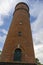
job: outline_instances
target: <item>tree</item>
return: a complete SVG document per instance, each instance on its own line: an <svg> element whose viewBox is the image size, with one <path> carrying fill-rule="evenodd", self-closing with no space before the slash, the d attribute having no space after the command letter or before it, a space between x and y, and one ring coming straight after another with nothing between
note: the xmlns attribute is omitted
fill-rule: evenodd
<svg viewBox="0 0 43 65"><path fill-rule="evenodd" d="M37 65L41 65L41 63L40 63L38 58L35 59Z"/></svg>
<svg viewBox="0 0 43 65"><path fill-rule="evenodd" d="M0 49L0 55L2 51Z"/></svg>

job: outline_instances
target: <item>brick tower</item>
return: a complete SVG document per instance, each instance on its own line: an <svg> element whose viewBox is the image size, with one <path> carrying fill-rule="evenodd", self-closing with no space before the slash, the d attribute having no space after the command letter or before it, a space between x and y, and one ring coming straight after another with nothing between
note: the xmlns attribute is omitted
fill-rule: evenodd
<svg viewBox="0 0 43 65"><path fill-rule="evenodd" d="M10 26L6 40L3 48L1 59L2 62L18 62L29 63L34 64L35 63L35 59L33 45L32 36L30 24L30 19L29 8L27 4L22 2L21 2L17 4L15 8L15 13L14 11L12 22Z"/></svg>

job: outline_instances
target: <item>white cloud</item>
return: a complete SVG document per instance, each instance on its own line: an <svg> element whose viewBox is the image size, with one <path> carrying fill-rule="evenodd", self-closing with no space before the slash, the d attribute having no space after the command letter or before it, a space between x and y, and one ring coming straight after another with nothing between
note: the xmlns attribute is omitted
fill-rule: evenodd
<svg viewBox="0 0 43 65"><path fill-rule="evenodd" d="M0 29L0 31L3 35L0 34L0 50L4 49L3 48L4 43L7 35L8 31L4 29Z"/></svg>
<svg viewBox="0 0 43 65"><path fill-rule="evenodd" d="M35 2L30 4L31 6L30 10L30 14L35 17L38 17L41 11L43 11L43 3L41 3L41 2L37 0L38 1L33 1Z"/></svg>
<svg viewBox="0 0 43 65"><path fill-rule="evenodd" d="M37 32L38 31L41 29L43 29L43 12L41 11L39 15L35 21L34 22L33 24L32 22L32 27L31 27L33 31Z"/></svg>
<svg viewBox="0 0 43 65"><path fill-rule="evenodd" d="M36 45L37 45L42 43L43 45L43 30L41 28L41 30L33 34L33 40L35 44Z"/></svg>
<svg viewBox="0 0 43 65"><path fill-rule="evenodd" d="M6 38L6 35L2 35L4 36L0 36L0 50L4 49L3 48L4 43Z"/></svg>
<svg viewBox="0 0 43 65"><path fill-rule="evenodd" d="M6 34L8 33L9 32L4 29L1 31L5 34Z"/></svg>
<svg viewBox="0 0 43 65"><path fill-rule="evenodd" d="M33 34L33 40L35 52L35 57L37 57L42 64L43 62L43 30L42 30L38 31L38 32Z"/></svg>
<svg viewBox="0 0 43 65"><path fill-rule="evenodd" d="M0 18L0 25L1 27L4 23L2 19L1 20L1 15Z"/></svg>
<svg viewBox="0 0 43 65"><path fill-rule="evenodd" d="M40 45L36 45L34 46L35 50L35 54L36 58L38 58L41 63L43 63L43 44L38 44Z"/></svg>
<svg viewBox="0 0 43 65"><path fill-rule="evenodd" d="M2 35L4 36L0 36L0 44L3 43L4 43L6 36L7 35Z"/></svg>
<svg viewBox="0 0 43 65"><path fill-rule="evenodd" d="M4 25L3 24L3 21L1 19L0 21L0 26Z"/></svg>
<svg viewBox="0 0 43 65"><path fill-rule="evenodd" d="M43 6L42 2L36 1L38 2L33 3L35 4L32 3L32 8L30 10L31 16L36 17L36 20L32 23L31 24L32 33L34 46L35 52L35 56L38 58L41 63L43 63Z"/></svg>
<svg viewBox="0 0 43 65"><path fill-rule="evenodd" d="M12 0L2 0L0 4L0 14L5 15L9 15L9 13L12 7Z"/></svg>
<svg viewBox="0 0 43 65"><path fill-rule="evenodd" d="M5 34L9 33L8 32L8 31L4 29L0 29L0 33L1 32Z"/></svg>

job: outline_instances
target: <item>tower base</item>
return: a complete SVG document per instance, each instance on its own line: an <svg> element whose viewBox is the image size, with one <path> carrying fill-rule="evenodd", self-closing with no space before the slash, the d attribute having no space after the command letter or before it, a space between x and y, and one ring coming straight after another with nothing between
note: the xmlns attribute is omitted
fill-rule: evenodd
<svg viewBox="0 0 43 65"><path fill-rule="evenodd" d="M20 63L8 62L0 62L0 65L37 65L36 63L32 64L34 63Z"/></svg>

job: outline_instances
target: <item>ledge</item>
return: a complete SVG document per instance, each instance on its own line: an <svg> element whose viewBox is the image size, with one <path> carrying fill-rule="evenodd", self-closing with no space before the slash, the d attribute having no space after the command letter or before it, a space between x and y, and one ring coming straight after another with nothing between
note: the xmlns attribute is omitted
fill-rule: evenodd
<svg viewBox="0 0 43 65"><path fill-rule="evenodd" d="M0 65L37 65L34 63L35 64L29 63L19 63L7 62L0 62Z"/></svg>

